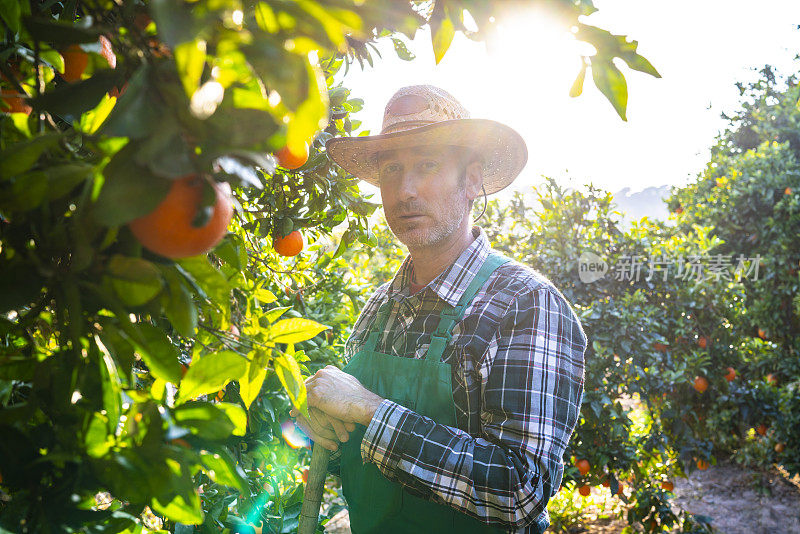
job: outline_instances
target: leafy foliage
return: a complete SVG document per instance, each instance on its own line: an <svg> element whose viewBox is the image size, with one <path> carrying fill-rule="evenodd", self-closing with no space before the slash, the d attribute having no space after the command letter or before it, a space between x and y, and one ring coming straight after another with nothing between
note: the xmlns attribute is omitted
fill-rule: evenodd
<svg viewBox="0 0 800 534"><path fill-rule="evenodd" d="M369 276L346 261L354 244L378 245L368 219L377 205L361 197L354 178L345 175L326 158L325 145L330 138L357 133L362 102L334 80L334 74L356 62L372 64L375 39L390 37L400 58L412 59L405 44L424 23L437 27L433 40L441 59L467 8L480 24L479 39L494 15L501 16L503 2L283 1L238 2L108 1L20 2L2 2L0 161L0 420L1 530L16 532L250 531L256 523L272 533L295 530L301 495L298 469L308 453L284 439L282 425L291 404L305 410L303 375L326 363L333 363L370 283ZM232 184L236 211L227 236L208 254L172 261L143 249L126 224L154 210L174 181L188 175L202 176L208 183L194 224L199 227L210 217L214 195L211 180ZM314 245L299 258L285 260L272 249L273 239L301 229ZM310 152L308 161L295 171L279 167L272 154L285 147L292 153ZM593 10L590 3L564 1L553 4L571 17ZM324 244L342 232L337 245L329 250ZM621 55L598 41L598 50Z"/></svg>

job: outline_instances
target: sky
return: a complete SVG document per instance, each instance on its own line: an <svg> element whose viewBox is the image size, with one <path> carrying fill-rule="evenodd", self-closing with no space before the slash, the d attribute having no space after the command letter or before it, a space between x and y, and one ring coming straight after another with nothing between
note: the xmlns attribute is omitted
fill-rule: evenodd
<svg viewBox="0 0 800 534"><path fill-rule="evenodd" d="M352 91L351 96L365 98L365 109L356 116L372 134L380 132L384 105L397 88L407 85L430 83L449 91L470 111L472 117L493 119L512 126L525 138L529 154L527 166L512 187L500 194L501 198L516 190L527 191L548 176L571 188L590 183L613 192L628 187L634 192L653 186L689 184L704 167L716 134L725 127L721 112L733 113L739 106L739 93L734 83L756 79L755 69L771 64L786 75L798 67L794 58L800 51L800 0L658 0L594 0L599 11L583 21L639 41L639 50L663 76L659 79L622 67L628 83L628 122L623 122L587 76L582 96L573 99L567 95L581 65L580 55L592 53L546 16L522 13L505 23L501 38L488 47L457 34L451 47L439 65L435 64L428 30L419 31L409 47L418 56L411 63L398 59L389 40L378 46L383 56L362 71L356 64L342 80ZM364 193L374 192L367 184Z"/></svg>

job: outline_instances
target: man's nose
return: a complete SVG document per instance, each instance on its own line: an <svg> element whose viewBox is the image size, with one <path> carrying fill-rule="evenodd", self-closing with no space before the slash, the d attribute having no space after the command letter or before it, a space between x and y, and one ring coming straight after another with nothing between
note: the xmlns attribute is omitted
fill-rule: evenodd
<svg viewBox="0 0 800 534"><path fill-rule="evenodd" d="M417 187L417 178L413 171L414 170L404 170L398 182L398 191L397 189L398 197L402 200L407 200L412 198L416 198L418 190Z"/></svg>

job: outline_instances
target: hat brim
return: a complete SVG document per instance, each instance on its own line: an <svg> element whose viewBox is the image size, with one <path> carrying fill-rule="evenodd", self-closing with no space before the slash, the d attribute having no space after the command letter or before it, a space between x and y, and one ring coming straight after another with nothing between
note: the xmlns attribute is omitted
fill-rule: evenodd
<svg viewBox="0 0 800 534"><path fill-rule="evenodd" d="M438 122L425 126L397 132L372 136L333 138L326 143L326 151L333 161L353 175L379 188L378 169L378 152L420 146L450 145L470 148L483 159L483 176L486 195L497 192L510 185L527 163L527 148L523 139L515 130L501 123L486 119L458 119Z"/></svg>

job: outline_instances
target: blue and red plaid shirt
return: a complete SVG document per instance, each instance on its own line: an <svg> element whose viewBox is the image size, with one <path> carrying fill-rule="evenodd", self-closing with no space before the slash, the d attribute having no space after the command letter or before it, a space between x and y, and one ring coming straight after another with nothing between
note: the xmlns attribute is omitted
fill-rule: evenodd
<svg viewBox="0 0 800 534"><path fill-rule="evenodd" d="M404 485L407 491L450 506L487 523L519 533L543 532L548 525L547 502L560 486L563 470L562 457L578 418L583 391L586 336L569 303L545 276L517 262L510 262L497 269L466 310L464 318L456 327L442 360L451 365L457 428L446 426L391 401L384 399L368 426L361 445L362 459L376 464L385 476ZM486 234L478 227L472 228L475 239L456 261L423 289L412 294L413 263L409 255L393 279L374 291L361 313L345 346L346 361L362 348L380 306L390 298L395 304L375 350L400 357L424 358L441 310L447 305L455 306L491 250Z"/></svg>

